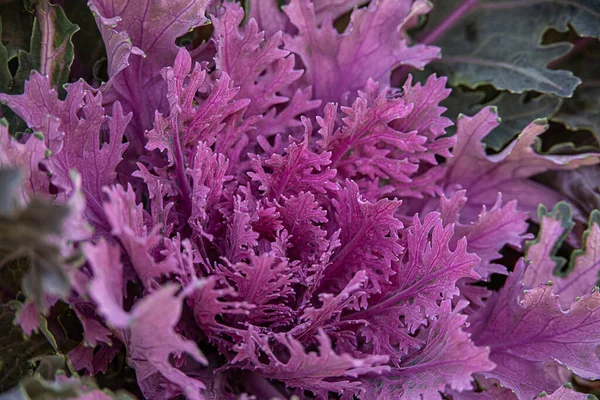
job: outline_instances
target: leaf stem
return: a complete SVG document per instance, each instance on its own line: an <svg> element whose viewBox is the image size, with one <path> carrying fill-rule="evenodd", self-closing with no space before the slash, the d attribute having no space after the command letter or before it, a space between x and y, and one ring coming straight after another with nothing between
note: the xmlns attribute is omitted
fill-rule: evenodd
<svg viewBox="0 0 600 400"><path fill-rule="evenodd" d="M417 41L422 44L431 44L435 42L461 19L479 4L479 0L462 0L464 1L442 20L435 28L428 32Z"/></svg>
<svg viewBox="0 0 600 400"><path fill-rule="evenodd" d="M563 62L580 53L590 44L596 41L595 39L588 37L579 37L573 41L573 47L567 53L560 57L552 61L548 64L548 68L558 68Z"/></svg>
<svg viewBox="0 0 600 400"><path fill-rule="evenodd" d="M185 164L178 129L173 129L173 142L175 161L175 169L180 191L181 203L185 220L186 222L191 215L192 210L191 195L191 190L189 182L185 172ZM179 127L178 121L175 121L175 127Z"/></svg>

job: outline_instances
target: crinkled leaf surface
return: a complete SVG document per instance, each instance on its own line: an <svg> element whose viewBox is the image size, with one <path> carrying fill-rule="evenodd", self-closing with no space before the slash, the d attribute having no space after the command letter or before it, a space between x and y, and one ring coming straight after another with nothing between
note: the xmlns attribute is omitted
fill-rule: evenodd
<svg viewBox="0 0 600 400"><path fill-rule="evenodd" d="M347 181L346 187L337 191L333 204L336 210L335 223L336 228L341 230L340 237L341 246L336 251L331 260L331 264L328 268L328 281L338 288L342 289L358 270L365 270L369 278L370 284L375 292L379 292L383 284L389 281L390 277L396 273L391 266L397 260L402 248L398 240L398 231L404 225L393 215L400 202L383 199L374 204L362 199L358 190L358 186L352 181Z"/></svg>
<svg viewBox="0 0 600 400"><path fill-rule="evenodd" d="M27 82L23 95L12 95L0 94L0 99L6 102L32 129L41 131L48 152L44 152L44 164L50 173L52 183L63 192L59 197L70 197L75 189L75 183L71 177L71 170L77 170L82 176L82 190L86 196L87 206L85 210L86 216L95 227L107 230L106 222L102 208L102 186L113 183L116 178L116 167L120 163L127 144L123 144L123 134L132 115L125 115L119 101L113 104L113 116L107 117L102 106L102 94L89 91L84 81L79 81L70 85L67 96L64 101L59 99L56 91L51 87L49 78L35 71ZM36 150L38 160L40 150ZM107 122L108 127L103 126Z"/></svg>
<svg viewBox="0 0 600 400"><path fill-rule="evenodd" d="M149 252L156 247L162 239L158 233L159 225L151 229L144 223L144 211L142 205L136 203L135 194L131 186L126 189L119 185L105 188L108 199L104 204L105 213L112 229L110 233L118 239L128 255L135 271L144 285L148 285L152 279L164 273L176 271L176 264L173 258L168 257L157 263Z"/></svg>
<svg viewBox="0 0 600 400"><path fill-rule="evenodd" d="M441 398L440 392L447 388L451 388L460 391L470 389L472 380L471 373L476 372L488 371L494 369L494 364L488 360L489 349L475 346L468 333L463 330L466 317L459 312L467 304L462 302L453 310L449 300L441 303L441 309L439 317L431 321L432 328L426 333L425 344L420 350L408 355L398 368L380 378L375 378L366 380L368 391L363 399L372 400L383 398L409 398L436 399Z"/></svg>
<svg viewBox="0 0 600 400"><path fill-rule="evenodd" d="M453 85L463 84L473 88L483 84L491 84L499 89L517 93L533 90L544 93L553 93L563 97L571 96L580 80L568 71L547 69L548 63L570 50L569 43L559 43L548 45L541 45L542 35L550 26L560 31L567 31L570 25L579 35L600 37L600 5L597 1L579 0L567 2L551 0L533 1L485 0L483 1L470 1L471 11L439 39L433 42L442 48L444 57L431 66L438 72L449 77ZM430 26L434 26L462 2L456 1L437 0L435 4Z"/></svg>
<svg viewBox="0 0 600 400"><path fill-rule="evenodd" d="M600 342L598 331L600 324L600 295L596 289L572 303L568 309L563 310L559 303L559 297L553 294L554 284L543 284L527 291L521 282L526 266L523 261L519 261L501 291L493 295L484 309L470 316L469 320L472 324L470 330L477 345L491 347L490 360L498 366L492 371L483 375L498 379L502 384L515 390L519 398L531 398L545 390L552 393L563 382L557 382L545 367L556 362L570 368L576 374L585 378L598 378L600 374L599 362L595 351ZM536 268L532 263L528 268Z"/></svg>
<svg viewBox="0 0 600 400"><path fill-rule="evenodd" d="M445 223L455 223L454 241L465 236L467 243L467 251L477 255L481 259L475 270L482 278L486 279L493 273L507 274L506 267L492 261L501 258L500 250L507 245L519 249L525 240L531 237L526 233L528 226L527 222L528 214L517 210L517 202L513 200L503 205L501 194L491 209L483 208L476 221L465 224L460 223L460 211L467 201L464 191L458 191L449 198L442 196L440 200L440 209L442 218Z"/></svg>
<svg viewBox="0 0 600 400"><path fill-rule="evenodd" d="M397 273L392 280L393 284L385 289L388 297L358 315L365 316L378 313L388 314L391 310L401 314L405 323L412 333L430 317L435 317L440 311L438 301L451 299L454 295L458 294L458 289L455 285L458 280L465 277L478 278L478 274L473 270L480 260L477 256L466 252L467 241L462 239L450 246L454 232L454 226L450 224L444 226L438 213L430 213L424 217L422 223L416 215L413 220L413 225L406 231L404 240L401 242L406 251L396 269Z"/></svg>
<svg viewBox="0 0 600 400"><path fill-rule="evenodd" d="M485 152L482 140L488 133L498 125L498 118L496 109L488 107L481 110L473 117L460 116L457 126L458 140L453 152L454 157L449 160L446 181L453 184L458 184L468 192L469 200L464 212L466 219L469 213L474 219L484 205L491 206L495 202L498 192L502 193L505 200L518 199L520 210L529 212L534 217L539 203L550 206L562 199L559 194L542 185L527 179L537 174L550 170L570 170L581 166L598 164L599 158L596 154L584 154L569 156L539 154L539 137L547 128L545 121L536 120L528 125L519 136L500 153L488 156Z"/></svg>
<svg viewBox="0 0 600 400"><path fill-rule="evenodd" d="M537 239L529 243L526 254L526 259L532 262L532 266L526 270L522 283L527 287L532 287L551 280L554 284L553 293L560 296L560 303L563 308L568 308L572 301L588 293L599 282L600 264L600 213L597 209L591 212L587 229L583 235L583 247L573 252L567 265L567 260L555 255L574 225L570 206L560 201L549 213L542 205L539 210L540 228Z"/></svg>
<svg viewBox="0 0 600 400"><path fill-rule="evenodd" d="M439 55L437 47L421 45L409 46L403 32L410 21L417 16L427 13L430 7L426 1L384 0L371 3L369 7L353 10L351 21L343 34L339 35L332 25L331 14L321 22L316 17L315 6L307 0L293 0L283 9L299 32L296 36L285 36L286 48L299 55L306 69L305 76L306 82L313 86L314 97L326 101L340 101L346 92L352 92L363 87L370 77L383 85L389 85L391 70L398 65L410 65L420 68Z"/></svg>
<svg viewBox="0 0 600 400"><path fill-rule="evenodd" d="M180 319L182 310L182 298L174 296L177 288L174 284L160 289L136 304L131 313L132 322L129 327L129 337L128 347L130 364L135 368L138 382L146 397L156 396L166 389L155 386L152 375L159 374L170 383L178 388L178 393L183 394L189 399L198 400L202 399L200 391L206 387L200 381L190 377L171 365L169 358L172 353L180 354L184 352L192 357L198 362L205 364L206 360L194 342L186 339L174 331L174 327Z"/></svg>
<svg viewBox="0 0 600 400"><path fill-rule="evenodd" d="M295 91L289 90L302 75L304 71L295 68L295 57L287 50L281 48L283 43L282 33L278 32L266 39L265 33L260 31L256 20L251 17L245 26L239 26L244 17L244 10L235 3L225 3L223 12L217 17L213 18L216 50L215 63L220 73L226 73L240 88L236 99L246 99L250 101L244 114L246 118L258 115L262 116L256 123L261 135L265 136L280 133L289 127L299 126L297 116L315 108L321 103L317 100L310 100L310 88L302 88Z"/></svg>
<svg viewBox="0 0 600 400"><path fill-rule="evenodd" d="M353 357L349 354L337 354L332 347L331 339L320 329L317 334L318 352L307 351L301 343L289 335L280 334L275 336L273 342L254 329L249 329L244 345L240 346L242 352L233 360L253 365L255 369L265 376L283 381L293 386L309 390L320 396L326 396L328 391L336 392L340 394L345 393L357 394L361 392L360 383L353 378L365 374L378 374L388 370L388 367L380 365L386 362L388 357L373 355L358 359ZM279 344L288 349L289 355L288 359L279 359L273 351L273 346ZM267 355L267 360L263 361L259 357L260 351Z"/></svg>
<svg viewBox="0 0 600 400"><path fill-rule="evenodd" d="M91 0L90 5L96 14L96 19L107 47L111 84L106 100L120 99L126 112L133 111L134 115L132 125L134 132L130 137L134 147L141 150L144 130L150 128L155 110L165 111L166 107L164 83L159 73L162 68L172 64L178 51L175 40L193 28L204 23L206 19L204 14L208 0L185 0L163 1L146 0L141 2L134 2L126 0L111 1L107 0ZM128 57L133 50L138 54L134 57ZM146 56L140 57L141 51Z"/></svg>

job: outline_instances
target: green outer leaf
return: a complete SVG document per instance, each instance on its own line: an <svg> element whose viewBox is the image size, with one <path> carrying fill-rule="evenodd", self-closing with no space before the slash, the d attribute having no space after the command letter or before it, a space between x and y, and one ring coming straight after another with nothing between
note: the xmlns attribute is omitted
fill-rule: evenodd
<svg viewBox="0 0 600 400"><path fill-rule="evenodd" d="M486 0L480 2L463 18L436 42L442 49L443 58L433 63L434 68L441 74L448 76L452 85L462 84L472 88L485 84L493 84L497 89L518 93L533 90L543 93L551 93L564 97L570 97L580 81L569 71L547 69L548 63L564 54L571 48L571 44L561 43L544 46L540 44L544 32L552 27L560 31L566 31L570 25L578 34L600 37L600 2L593 0L572 0L568 2L560 0ZM436 8L432 13L430 26L434 26L456 7L458 0L435 0Z"/></svg>
<svg viewBox="0 0 600 400"><path fill-rule="evenodd" d="M71 374L67 377L65 370L65 360L64 356L59 355L37 356L34 361L39 362L39 365L32 376L26 376L20 381L18 386L5 393L0 393L0 400L41 400L45 399L60 400L64 400L82 398L108 398L118 400L133 400L136 398L124 390L113 391L106 389L101 389L92 377L84 376L82 377L75 373Z"/></svg>
<svg viewBox="0 0 600 400"><path fill-rule="evenodd" d="M0 42L0 92L7 92L9 88L9 84L12 79L12 76L9 69L8 64L9 59L7 50L5 46ZM2 35L2 21L0 18L0 38Z"/></svg>
<svg viewBox="0 0 600 400"><path fill-rule="evenodd" d="M16 81L23 81L28 78L31 70L38 70L41 74L49 76L52 84L55 88L61 88L63 84L67 82L71 66L74 59L74 47L72 41L73 34L79 30L78 26L71 23L60 6L50 4L45 0L38 2L36 9L36 17L34 24L29 53L19 51L19 68L16 74Z"/></svg>

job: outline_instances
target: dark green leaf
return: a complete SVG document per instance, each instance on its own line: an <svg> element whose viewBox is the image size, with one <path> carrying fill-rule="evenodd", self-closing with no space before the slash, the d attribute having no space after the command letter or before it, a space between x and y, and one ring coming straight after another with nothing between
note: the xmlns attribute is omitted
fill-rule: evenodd
<svg viewBox="0 0 600 400"><path fill-rule="evenodd" d="M571 70L582 79L582 83L575 92L574 96L570 99L566 99L563 106L553 120L563 123L571 130L578 130L582 129L590 131L594 134L599 144L600 142L600 80L599 76L600 66L600 42L592 39L579 39L585 41L582 49L578 54L574 55L560 64L561 68L567 68Z"/></svg>
<svg viewBox="0 0 600 400"><path fill-rule="evenodd" d="M8 64L9 59L7 50L5 46L0 42L0 92L4 92L8 91L9 87L12 77ZM3 25L2 27L2 21L0 18L0 38L2 34Z"/></svg>
<svg viewBox="0 0 600 400"><path fill-rule="evenodd" d="M29 337L25 337L20 328L14 325L15 311L7 305L0 304L0 392L7 390L18 383L20 379L31 374L34 370L34 366L31 360L36 357L44 355L50 355L55 353L54 349L42 333L36 333Z"/></svg>
<svg viewBox="0 0 600 400"><path fill-rule="evenodd" d="M541 45L542 35L551 27L559 31L565 31L571 26L579 35L600 37L600 2L596 0L575 0L567 2L556 0L483 0L471 2L475 5L464 17L438 40L434 43L442 48L442 59L431 64L435 70L443 75L447 75L454 86L462 84L472 88L489 83L501 90L507 90L514 93L521 93L532 90L542 93L551 93L564 97L571 96L580 80L569 71L547 69L548 63L566 53L572 46L568 43L557 43L549 45ZM456 0L437 0L427 29L431 29L453 10L460 2Z"/></svg>
<svg viewBox="0 0 600 400"><path fill-rule="evenodd" d="M64 1L61 3L68 20L80 27L80 30L73 37L73 41L75 49L75 60L71 68L71 75L77 79L82 78L92 85L102 82L98 80L94 81L94 66L102 59L106 65L106 53L105 46L93 15L88 6L86 0L78 0L76 1ZM105 74L101 77L107 80Z"/></svg>
<svg viewBox="0 0 600 400"><path fill-rule="evenodd" d="M17 56L19 51L28 51L31 39L34 16L31 9L26 8L23 0L6 0L0 6L0 18L4 27L1 38L3 43L7 50L8 54L8 61Z"/></svg>

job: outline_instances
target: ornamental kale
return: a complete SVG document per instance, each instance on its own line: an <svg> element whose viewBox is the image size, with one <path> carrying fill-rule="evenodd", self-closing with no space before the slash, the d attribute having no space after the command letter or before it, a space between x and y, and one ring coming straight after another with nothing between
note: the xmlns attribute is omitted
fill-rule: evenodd
<svg viewBox="0 0 600 400"><path fill-rule="evenodd" d="M517 7L506 2L464 1L419 42L413 39L433 5L425 0L310 0L229 2L212 0L89 0L89 8L60 1L35 0L26 4L35 17L29 52L2 36L0 63L2 118L0 122L0 367L0 387L8 396L97 399L141 397L151 399L330 399L483 399L584 398L570 384L600 378L600 294L595 286L600 268L600 212L579 199L569 179L594 177L600 155L596 147L544 146L557 126L539 118L521 125L516 139L500 121L497 107L463 100L480 92L455 85L469 82L463 59L454 71L445 64L443 33L491 7ZM67 17L89 24L93 15L97 28L84 39L107 53L103 62L73 44L77 28ZM488 92L519 87L508 74L490 80ZM555 70L563 79L546 92L562 94L576 78ZM570 16L577 29L594 22L579 14ZM450 76L414 71L430 64ZM448 114L458 101L472 116ZM7 29L15 0L0 15ZM488 76L491 72L475 61L476 76ZM437 10L430 17L432 24L441 18ZM545 86L540 83L530 88L544 93ZM542 79L530 70L529 79Z"/></svg>

